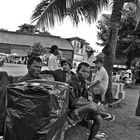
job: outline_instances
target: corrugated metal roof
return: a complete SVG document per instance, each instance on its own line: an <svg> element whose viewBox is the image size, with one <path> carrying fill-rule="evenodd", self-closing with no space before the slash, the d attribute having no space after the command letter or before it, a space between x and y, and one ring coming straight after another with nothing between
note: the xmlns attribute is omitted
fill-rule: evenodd
<svg viewBox="0 0 140 140"><path fill-rule="evenodd" d="M58 49L73 50L73 48L70 42L67 40L66 39L55 36L49 35L43 35L33 34L35 35L29 34L21 33L6 31L0 31L0 43L13 44L25 45L29 46L33 46L35 42L36 43L42 43L40 44L44 47L50 48L52 45L56 45L60 48Z"/></svg>

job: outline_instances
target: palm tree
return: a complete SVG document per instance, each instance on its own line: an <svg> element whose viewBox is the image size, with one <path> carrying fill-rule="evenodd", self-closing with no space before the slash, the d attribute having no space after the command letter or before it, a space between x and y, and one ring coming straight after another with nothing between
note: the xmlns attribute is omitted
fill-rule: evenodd
<svg viewBox="0 0 140 140"><path fill-rule="evenodd" d="M109 102L113 101L112 100L112 92L111 94L112 88L112 76L113 66L113 62L115 58L116 52L116 48L118 36L119 26L121 21L122 11L125 3L132 3L136 4L137 8L136 18L137 22L137 23L136 27L138 25L140 16L140 1L138 0L113 0L112 15L111 13L110 22L110 27L109 40L105 47L104 46L103 52L105 53L104 60L105 64L105 68L107 69L109 76L109 84L108 89L106 93L106 100Z"/></svg>
<svg viewBox="0 0 140 140"><path fill-rule="evenodd" d="M62 23L65 17L69 16L72 21L74 25L78 25L78 23L84 20L88 23L90 24L94 22L97 19L98 11L102 9L103 7L108 5L109 1L110 0L43 0L35 9L35 10L31 18L33 22L34 21L38 21L37 22L36 26L39 27L43 28L50 27L54 27L55 22L59 22ZM140 16L140 0L112 0L113 8L110 20L110 30L109 41L104 50L105 54L105 65L109 75L109 85L107 93L107 101L111 101L112 97L111 95L112 87L112 81L111 81L113 66L113 61L115 58L117 39L118 33L123 7L126 2L132 2L136 4L137 6L137 23L139 22Z"/></svg>

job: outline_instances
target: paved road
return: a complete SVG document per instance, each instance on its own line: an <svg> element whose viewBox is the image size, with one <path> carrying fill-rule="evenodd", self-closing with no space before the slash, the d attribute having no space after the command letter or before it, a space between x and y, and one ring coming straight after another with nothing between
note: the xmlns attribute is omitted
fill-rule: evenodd
<svg viewBox="0 0 140 140"><path fill-rule="evenodd" d="M0 71L5 71L10 75L17 76L21 76L26 74L27 72L27 65L21 64L15 64L9 63L5 63L1 68L0 66ZM48 69L45 65L44 67L43 65L42 70L47 69Z"/></svg>
<svg viewBox="0 0 140 140"><path fill-rule="evenodd" d="M109 140L140 140L140 118L135 116L135 110L137 105L139 94L139 89L125 89L126 93L126 99L115 109L111 109L110 112L116 116L116 120L115 121L110 123L106 122L104 124L102 130L107 133L108 133L109 137Z"/></svg>

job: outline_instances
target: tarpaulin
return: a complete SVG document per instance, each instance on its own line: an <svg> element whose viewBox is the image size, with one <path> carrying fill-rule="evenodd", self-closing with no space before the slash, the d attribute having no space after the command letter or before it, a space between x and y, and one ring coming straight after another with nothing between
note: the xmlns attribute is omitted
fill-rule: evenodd
<svg viewBox="0 0 140 140"><path fill-rule="evenodd" d="M4 131L4 127L6 115L6 86L11 83L12 83L12 77L10 76L8 76L7 72L3 71L1 71L0 74L0 135L3 135Z"/></svg>
<svg viewBox="0 0 140 140"><path fill-rule="evenodd" d="M7 109L7 114L5 132L5 137L4 135L5 140L57 140L62 139L62 135L64 131L64 127L66 122L68 105L68 101L69 99L68 95L69 88L68 84L57 82L42 80L32 80L32 81L21 83L19 83L8 85L7 90L7 102L8 100Z"/></svg>

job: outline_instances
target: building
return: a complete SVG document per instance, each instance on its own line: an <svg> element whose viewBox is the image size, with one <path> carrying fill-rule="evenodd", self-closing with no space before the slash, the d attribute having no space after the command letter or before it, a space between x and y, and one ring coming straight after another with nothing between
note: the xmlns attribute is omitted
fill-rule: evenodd
<svg viewBox="0 0 140 140"><path fill-rule="evenodd" d="M62 53L64 57L68 58L69 59L73 59L73 47L71 43L67 40L63 38L61 38L57 36L48 35L40 34L21 33L18 32L4 31L0 31L0 53L13 54L15 54L19 56L27 56L29 51L30 51L30 47L34 45L34 43L41 43L41 45L47 49L49 55L49 50L52 45L57 45Z"/></svg>
<svg viewBox="0 0 140 140"><path fill-rule="evenodd" d="M94 50L89 46L89 42L88 44L85 40L78 37L73 37L71 38L67 38L67 41L68 39L71 43L74 49L74 57L73 61L75 68L80 62L84 61L87 62L89 57L89 53L90 55L89 51L90 52L94 53L92 51Z"/></svg>

